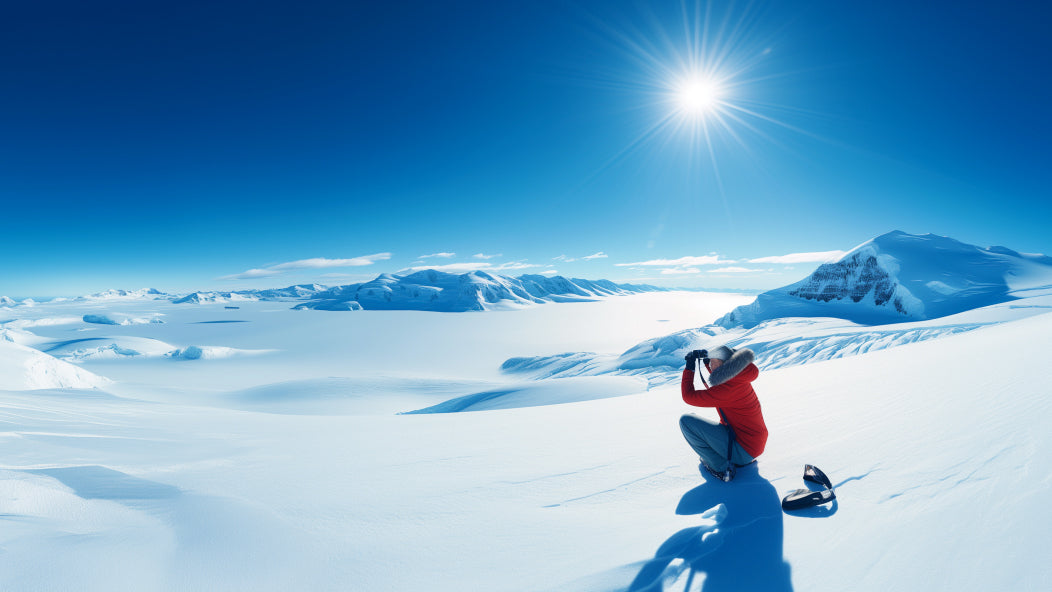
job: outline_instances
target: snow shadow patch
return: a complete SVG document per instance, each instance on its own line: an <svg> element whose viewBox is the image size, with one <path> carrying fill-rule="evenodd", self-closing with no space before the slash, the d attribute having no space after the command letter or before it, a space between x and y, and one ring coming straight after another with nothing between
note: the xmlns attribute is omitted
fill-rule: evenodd
<svg viewBox="0 0 1052 592"><path fill-rule="evenodd" d="M658 548L654 558L645 562L628 588L630 592L663 590L670 581L682 583L685 590L701 589L710 592L729 592L743 590L762 590L772 592L788 592L792 590L791 569L783 554L783 517L778 494L772 484L758 474L756 465L741 469L733 482L727 484L709 477L705 483L687 492L679 502L676 513L680 515L698 515L701 525L681 530L673 534Z"/></svg>
<svg viewBox="0 0 1052 592"><path fill-rule="evenodd" d="M642 393L648 390L646 381L635 377L617 376L601 376L544 380L524 385L486 391L455 398L430 407L407 412L405 414L451 413L531 407L594 400Z"/></svg>
<svg viewBox="0 0 1052 592"><path fill-rule="evenodd" d="M76 495L84 499L100 499L116 501L127 500L153 500L172 499L180 496L183 491L176 487L132 476L115 470L100 466L75 466L73 467L28 470L24 472L49 476L57 480L73 490Z"/></svg>

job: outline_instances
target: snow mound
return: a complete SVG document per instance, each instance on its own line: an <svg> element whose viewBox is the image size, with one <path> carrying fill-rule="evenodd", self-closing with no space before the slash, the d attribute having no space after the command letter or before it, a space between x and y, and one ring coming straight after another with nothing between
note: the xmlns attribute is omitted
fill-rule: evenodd
<svg viewBox="0 0 1052 592"><path fill-rule="evenodd" d="M28 347L8 341L0 341L0 390L28 390L62 388L86 389L103 387L111 382L107 379L94 374L67 362Z"/></svg>
<svg viewBox="0 0 1052 592"><path fill-rule="evenodd" d="M661 290L650 286L620 285L604 280L596 281L534 275L524 275L517 278L494 275L479 271L458 275L432 270L423 270L406 276L382 274L370 282L337 287L317 294L315 299L297 306L296 309L341 310L414 310L444 312L459 312L517 308L550 302L580 302L608 296L629 294Z"/></svg>
<svg viewBox="0 0 1052 592"><path fill-rule="evenodd" d="M458 413L463 412L543 406L618 397L646 392L648 387L645 381L623 376L568 378L486 391L460 397L429 407L405 413L408 414Z"/></svg>
<svg viewBox="0 0 1052 592"><path fill-rule="evenodd" d="M550 356L518 357L508 359L501 365L501 371L506 373L528 375L532 378L537 379L559 377L597 373L610 365L599 363L603 356L590 352L569 352ZM609 359L614 359L614 356L605 356Z"/></svg>
<svg viewBox="0 0 1052 592"><path fill-rule="evenodd" d="M914 235L895 230L860 245L836 262L824 264L808 277L799 282L760 294L753 303L735 309L715 323L721 326L752 328L766 320L790 317L833 317L871 325L932 319L1016 299L1023 292L1052 287L1052 259L1041 255L1024 255L1003 247L982 248L932 234Z"/></svg>
<svg viewBox="0 0 1052 592"><path fill-rule="evenodd" d="M39 344L46 342L47 338L41 337L31 332L21 330L4 326L0 326L0 341L7 341L31 347L34 347Z"/></svg>
<svg viewBox="0 0 1052 592"><path fill-rule="evenodd" d="M273 350L250 350L216 346L198 346L192 345L181 348L157 339L129 336L111 336L74 339L48 343L41 349L48 354L67 361L77 363L87 361L165 358L184 360L219 359L241 356L250 356L273 352Z"/></svg>
<svg viewBox="0 0 1052 592"><path fill-rule="evenodd" d="M298 305L293 308L296 310L312 310L335 311L357 311L364 310L361 304L355 301L325 300L320 301L315 301Z"/></svg>
<svg viewBox="0 0 1052 592"><path fill-rule="evenodd" d="M184 360L214 360L245 356L253 356L271 353L276 350L250 350L219 346L201 346L191 345L184 348L172 350L166 353L165 356L173 359Z"/></svg>
<svg viewBox="0 0 1052 592"><path fill-rule="evenodd" d="M116 325L125 326L130 325L153 324L161 324L165 322L156 315L152 315L147 317L134 317L126 315L112 314L87 314L82 317L83 322L91 324Z"/></svg>
<svg viewBox="0 0 1052 592"><path fill-rule="evenodd" d="M71 362L78 362L87 360L122 359L139 356L145 358L163 356L176 348L172 345L152 338L124 336L98 337L74 339L48 343L43 349L46 353Z"/></svg>
<svg viewBox="0 0 1052 592"><path fill-rule="evenodd" d="M51 326L55 326L80 323L83 317L76 317L68 316L66 317L48 317L32 319L18 319L0 323L4 328L24 329L32 327Z"/></svg>

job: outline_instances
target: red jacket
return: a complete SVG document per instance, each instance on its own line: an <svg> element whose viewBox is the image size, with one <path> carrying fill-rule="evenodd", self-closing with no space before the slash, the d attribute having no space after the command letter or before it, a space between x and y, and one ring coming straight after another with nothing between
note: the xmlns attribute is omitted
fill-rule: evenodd
<svg viewBox="0 0 1052 592"><path fill-rule="evenodd" d="M745 451L755 458L763 453L768 436L768 431L763 418L761 406L751 383L760 375L756 365L751 363L739 373L721 384L705 389L695 390L694 385L694 371L686 368L682 374L681 389L684 401L690 405L700 407L716 407L721 413L721 424L730 425L734 432L737 441Z"/></svg>

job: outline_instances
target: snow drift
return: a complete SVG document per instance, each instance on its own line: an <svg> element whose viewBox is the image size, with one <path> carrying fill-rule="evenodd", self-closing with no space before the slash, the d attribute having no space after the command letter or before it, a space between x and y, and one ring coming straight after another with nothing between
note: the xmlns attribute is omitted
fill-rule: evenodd
<svg viewBox="0 0 1052 592"><path fill-rule="evenodd" d="M63 388L86 389L102 387L110 383L108 379L94 374L88 371L39 351L10 341L0 340L0 390L26 390Z"/></svg>
<svg viewBox="0 0 1052 592"><path fill-rule="evenodd" d="M646 381L625 377L607 376L574 378L512 386L472 394L452 399L430 407L405 413L408 414L457 413L462 412L520 408L586 401L637 394L647 391Z"/></svg>

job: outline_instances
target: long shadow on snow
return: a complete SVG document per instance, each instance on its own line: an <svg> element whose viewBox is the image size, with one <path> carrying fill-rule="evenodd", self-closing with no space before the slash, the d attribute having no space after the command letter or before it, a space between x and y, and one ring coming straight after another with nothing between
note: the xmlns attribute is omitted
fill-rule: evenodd
<svg viewBox="0 0 1052 592"><path fill-rule="evenodd" d="M177 498L183 493L180 489L173 486L136 477L101 466L73 466L71 467L26 470L25 472L50 476L68 486L78 496L85 499L101 499L114 501L131 500L160 500Z"/></svg>
<svg viewBox="0 0 1052 592"><path fill-rule="evenodd" d="M674 534L660 546L653 559L646 562L629 587L628 592L660 591L669 580L687 579L684 588L691 591L695 578L704 577L703 590L710 592L750 590L762 590L768 592L787 592L792 590L789 565L783 558L783 515L778 494L771 483L759 475L757 465L741 468L735 480L729 484L713 479L703 470L707 482L685 493L675 512L680 515L705 515L718 521L717 525L686 528Z"/></svg>
<svg viewBox="0 0 1052 592"><path fill-rule="evenodd" d="M160 573L159 577L179 582L179 589L214 589L216 578L228 578L241 584L245 590L295 590L301 576L296 570L312 561L316 550L310 537L269 510L238 499L196 494L174 486L137 477L102 466L92 465L27 470L23 472L49 476L70 488L74 494L84 499L111 501L148 514L164 522L174 537L171 565L178 566L174 574ZM21 517L0 514L3 520L15 520Z"/></svg>

